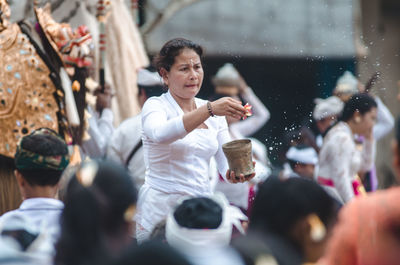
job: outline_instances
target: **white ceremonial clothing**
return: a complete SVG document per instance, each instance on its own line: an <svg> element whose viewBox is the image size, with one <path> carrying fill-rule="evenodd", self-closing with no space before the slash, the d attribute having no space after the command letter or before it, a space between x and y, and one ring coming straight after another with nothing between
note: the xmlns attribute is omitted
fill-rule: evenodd
<svg viewBox="0 0 400 265"><path fill-rule="evenodd" d="M23 201L18 209L7 212L3 214L0 218L0 223L7 220L9 218L14 215L20 215L29 222L29 227L35 229L33 230L43 232L45 231L49 234L53 244L57 243L60 233L60 218L64 205L60 200L49 198L30 198Z"/></svg>
<svg viewBox="0 0 400 265"><path fill-rule="evenodd" d="M90 135L90 139L82 143L82 150L84 155L88 156L92 158L103 158L106 153L108 142L113 133L114 129L113 124L113 114L111 110L107 108L103 109L101 115L96 111L89 106L88 106L87 110L91 116L88 121L89 125L88 134Z"/></svg>
<svg viewBox="0 0 400 265"><path fill-rule="evenodd" d="M169 211L178 201L169 202L169 196L181 196L186 195L197 196L208 195L212 193L208 171L211 157L215 156L219 171L224 177L228 168L227 161L222 150L222 144L231 141L225 117L221 116L210 117L204 123L208 129L196 129L189 133L184 129L183 118L184 113L171 94L167 92L159 97L151 97L145 103L142 110L142 135L144 158L146 169L145 183L139 192L138 205L138 210L136 218L138 225L149 231L160 221L167 216ZM207 101L195 97L196 108L204 105ZM159 193L166 193L168 198L157 198ZM156 205L151 203L156 201Z"/></svg>
<svg viewBox="0 0 400 265"><path fill-rule="evenodd" d="M108 160L109 159L121 164L121 165L125 166L128 159L130 155L135 148L142 141L141 136L142 127L141 122L141 115L139 114L124 121L116 128L112 136L107 148L107 152L106 156ZM138 189L144 184L145 174L145 169L146 169L143 156L143 148L139 147L128 163L127 167Z"/></svg>
<svg viewBox="0 0 400 265"><path fill-rule="evenodd" d="M252 106L253 115L244 120L229 124L229 130L233 140L245 138L253 134L263 126L270 119L270 113L268 110L260 100L249 87L242 95L244 99ZM246 182L233 185L219 179L218 175L211 177L217 179L215 186L215 191L220 191L225 195L230 203L243 209L247 209L248 207L250 185ZM259 182L264 180L271 172L268 166L268 161L266 147L262 143L255 139L250 139L252 143L253 160L256 161L256 175L251 182Z"/></svg>
<svg viewBox="0 0 400 265"><path fill-rule="evenodd" d="M229 125L229 129L234 134L238 134L245 137L252 135L265 125L265 124L270 118L270 112L250 88L247 88L245 92L241 94L244 100L251 105L252 105L252 109L253 115L244 120L233 123Z"/></svg>
<svg viewBox="0 0 400 265"><path fill-rule="evenodd" d="M218 265L222 264L237 265L244 265L245 263L237 252L233 249L229 247L209 247L206 246L195 249L190 250L186 249L182 250L177 250L182 252L181 253L185 257L194 265Z"/></svg>
<svg viewBox="0 0 400 265"><path fill-rule="evenodd" d="M375 141L370 141L365 139L362 145L362 149L357 147L350 127L344 122L339 122L329 131L324 140L324 143L319 154L319 167L318 176L333 181L334 187L323 186L328 192L338 200L345 203L352 199L355 196L352 184L358 172L366 172L372 168L375 151L374 144Z"/></svg>
<svg viewBox="0 0 400 265"><path fill-rule="evenodd" d="M390 112L388 108L383 103L379 97L374 97L375 100L377 104L377 119L376 123L373 128L373 135L375 140L379 140L389 133L393 128L395 123L395 120L393 116Z"/></svg>

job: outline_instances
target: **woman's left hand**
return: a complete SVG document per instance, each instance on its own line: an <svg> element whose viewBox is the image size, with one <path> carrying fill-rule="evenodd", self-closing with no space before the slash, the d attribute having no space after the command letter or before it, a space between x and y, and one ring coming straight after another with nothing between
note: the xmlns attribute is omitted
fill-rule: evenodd
<svg viewBox="0 0 400 265"><path fill-rule="evenodd" d="M239 183L243 183L252 179L255 175L255 173L253 173L247 177L246 177L242 174L241 174L238 176L235 175L235 172L228 169L226 173L226 178L228 181L229 182L234 184ZM253 166L255 166L256 161L253 161Z"/></svg>

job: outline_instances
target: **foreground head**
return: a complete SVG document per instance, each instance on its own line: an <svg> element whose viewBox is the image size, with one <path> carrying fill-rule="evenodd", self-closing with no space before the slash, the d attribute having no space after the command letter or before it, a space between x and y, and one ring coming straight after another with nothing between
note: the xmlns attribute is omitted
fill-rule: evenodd
<svg viewBox="0 0 400 265"><path fill-rule="evenodd" d="M95 264L103 258L106 259L108 254L117 254L127 245L131 242L132 226L132 222L136 207L137 195L136 189L128 172L123 168L113 163L106 161L91 161L82 164L73 174L67 189L65 201L65 208L61 217L62 234L56 248L63 250L57 252L56 259L56 264L81 264L87 262Z"/></svg>
<svg viewBox="0 0 400 265"><path fill-rule="evenodd" d="M187 249L192 250L201 247L223 247L229 244L231 237L233 225L240 225L240 220L247 220L247 218L242 214L238 208L231 206L222 194L217 194L210 197L202 197L186 199L182 203L178 205L174 212L170 213L167 219L166 226L166 237L169 244L178 249ZM243 231L241 227L236 227Z"/></svg>
<svg viewBox="0 0 400 265"><path fill-rule="evenodd" d="M266 182L262 184L256 197L254 206L250 220L250 225L249 229L254 232L260 232L267 236L271 234L282 238L298 250L303 256L305 261L310 262L314 262L322 256L330 229L334 221L336 213L336 206L334 202L324 190L317 184L312 181L300 178L292 178L282 181L275 177L270 177Z"/></svg>
<svg viewBox="0 0 400 265"><path fill-rule="evenodd" d="M345 122L351 125L353 133L361 135L365 135L372 131L372 129L376 121L377 113L377 104L375 100L369 95L365 93L356 93L345 103L341 118L340 120Z"/></svg>
<svg viewBox="0 0 400 265"><path fill-rule="evenodd" d="M189 40L181 38L177 38L171 40L164 44L158 55L154 58L154 63L157 70L163 79L165 85L173 96L184 99L190 99L197 95L202 85L204 74L202 66L201 57L203 53L203 50L201 46Z"/></svg>
<svg viewBox="0 0 400 265"><path fill-rule="evenodd" d="M68 148L65 142L57 133L50 129L46 128L41 128L22 138L18 145L14 160L16 168L15 174L22 193L26 192L33 187L55 187L59 182L62 172L67 166L69 162ZM28 194L23 194L21 195L25 196Z"/></svg>

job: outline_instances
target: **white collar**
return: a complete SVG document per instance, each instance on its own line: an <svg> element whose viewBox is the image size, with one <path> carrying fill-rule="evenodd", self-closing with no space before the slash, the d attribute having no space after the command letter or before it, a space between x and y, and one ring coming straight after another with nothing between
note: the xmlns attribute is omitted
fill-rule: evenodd
<svg viewBox="0 0 400 265"><path fill-rule="evenodd" d="M45 198L39 197L41 198L33 198L25 199L21 204L18 210L24 211L25 210L61 210L65 207L62 201L52 198Z"/></svg>

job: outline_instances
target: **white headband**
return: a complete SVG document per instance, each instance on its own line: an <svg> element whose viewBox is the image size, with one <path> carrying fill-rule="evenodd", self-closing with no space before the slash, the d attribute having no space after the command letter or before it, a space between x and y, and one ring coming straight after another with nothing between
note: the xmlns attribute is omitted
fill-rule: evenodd
<svg viewBox="0 0 400 265"><path fill-rule="evenodd" d="M167 241L171 246L182 249L205 246L210 247L221 247L229 245L231 238L233 224L242 234L245 234L240 222L241 220L246 221L249 219L241 212L239 208L230 205L224 195L219 193L206 197L219 204L223 212L222 221L219 227L215 229L193 229L180 226L176 221L174 217L174 211L170 212L167 218L166 225L166 237ZM194 197L186 197L180 201L182 202L185 200Z"/></svg>
<svg viewBox="0 0 400 265"><path fill-rule="evenodd" d="M299 149L295 147L290 147L290 148L286 154L286 158L290 160L304 164L309 164L316 165L318 162L318 156L316 152L312 147L301 149Z"/></svg>
<svg viewBox="0 0 400 265"><path fill-rule="evenodd" d="M163 84L163 82L161 76L156 72L151 72L145 69L139 69L138 72L137 81L138 85L145 86L154 86L158 85L162 86Z"/></svg>
<svg viewBox="0 0 400 265"><path fill-rule="evenodd" d="M316 104L314 108L313 114L313 118L317 121L321 120L325 118L338 115L342 112L344 105L344 104L339 98L335 96L331 96L331 97L324 99L320 99L318 98L314 100Z"/></svg>

